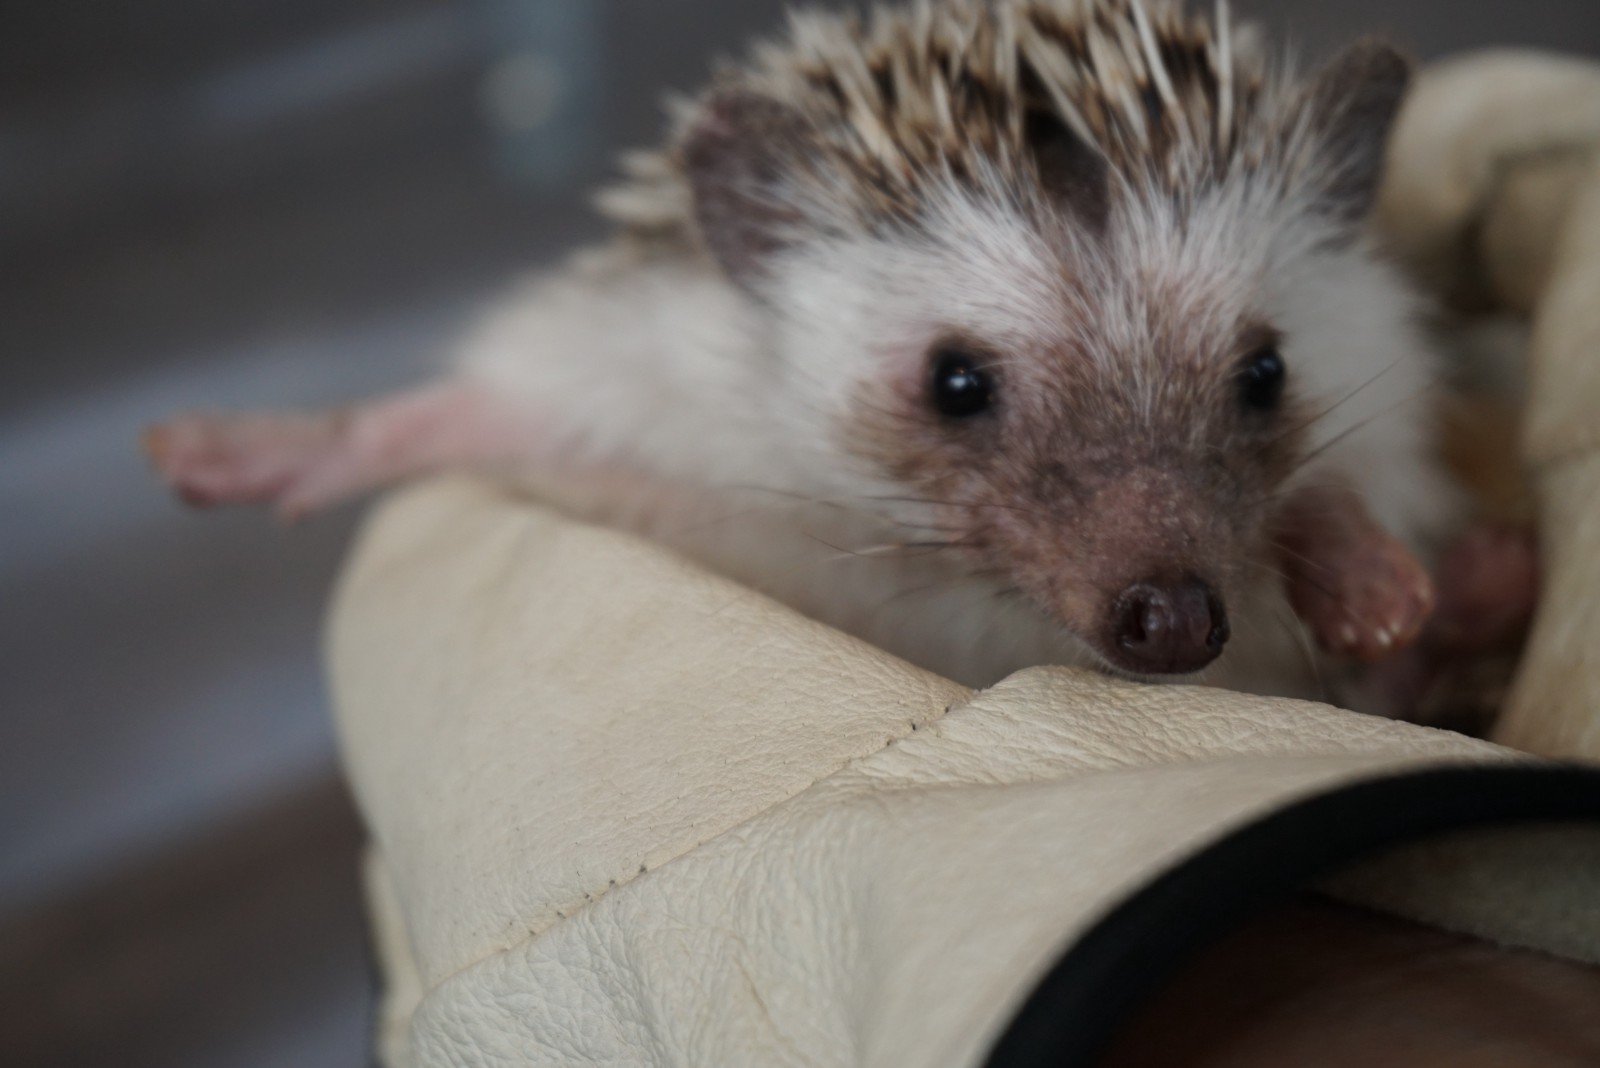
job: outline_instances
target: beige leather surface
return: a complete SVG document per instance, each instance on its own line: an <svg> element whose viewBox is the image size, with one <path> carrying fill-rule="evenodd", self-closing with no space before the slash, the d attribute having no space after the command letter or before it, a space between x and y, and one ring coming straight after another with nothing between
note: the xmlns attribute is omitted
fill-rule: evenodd
<svg viewBox="0 0 1600 1068"><path fill-rule="evenodd" d="M1573 186L1546 285L1535 312L1525 453L1535 470L1542 531L1545 599L1507 709L1495 734L1503 743L1547 755L1600 760L1600 131L1595 132L1583 177Z"/></svg>
<svg viewBox="0 0 1600 1068"><path fill-rule="evenodd" d="M1538 233L1518 233L1515 245L1485 258L1480 245L1481 227L1508 176L1522 167L1540 168L1561 157L1586 154L1600 136L1600 68L1586 60L1515 49L1463 55L1422 70L1396 125L1378 215L1387 244L1445 291L1458 292L1482 286L1486 260L1520 255L1537 264L1550 256ZM1538 194L1512 202L1545 220L1563 209ZM1533 301L1526 295L1512 310L1530 312ZM1557 224L1547 220L1541 229L1546 240Z"/></svg>
<svg viewBox="0 0 1600 1068"><path fill-rule="evenodd" d="M1542 534L1544 601L1507 708L1496 730L1497 741L1547 755L1600 760L1600 129L1596 129L1582 169L1562 192L1568 194L1544 286L1535 309L1524 453L1535 474ZM1499 198L1506 203L1533 191L1512 186Z"/></svg>
<svg viewBox="0 0 1600 1068"><path fill-rule="evenodd" d="M1339 783L1418 764L1511 759L1511 754L1462 737L1318 707L1191 688L1138 686L1083 672L1038 668L974 697L632 539L581 526L472 482L445 481L411 489L386 503L368 526L340 589L330 631L333 677L352 780L380 852L374 866L384 955L394 975L384 1032L391 1064L957 1065L973 1063L1025 990L1075 932L1168 865L1249 819ZM1499 898L1477 894L1453 903L1434 919L1523 942L1530 934L1505 922ZM1449 897L1432 866L1376 882L1400 912Z"/></svg>
<svg viewBox="0 0 1600 1068"><path fill-rule="evenodd" d="M1545 574L1543 603L1507 709L1496 728L1496 741L1540 754L1600 760L1600 329L1600 63L1528 52L1500 52L1453 59L1424 73L1398 125L1380 215L1391 244L1449 292L1487 308L1531 317L1533 326L1523 453L1535 479Z"/></svg>
<svg viewBox="0 0 1600 1068"><path fill-rule="evenodd" d="M1068 670L1034 669L974 696L635 540L572 523L478 483L455 480L419 486L386 501L370 522L343 577L330 622L330 667L349 769L376 843L369 873L389 994L381 1027L382 1055L389 1065L972 1065L1037 976L1073 937L1151 878L1252 818L1341 784L1416 766L1521 759L1486 743L1324 708L1189 688L1137 686ZM1572 149L1600 128L1595 72L1581 64L1505 55L1450 64L1429 75L1404 120L1387 211L1397 246L1464 288L1539 316L1530 455L1542 465L1550 594L1511 723L1536 749L1595 755L1596 634L1600 490L1589 401L1594 370L1600 208L1581 203L1586 160ZM1559 829L1471 834L1373 859L1327 887L1352 899L1507 942L1600 960L1600 841L1592 831Z"/></svg>
<svg viewBox="0 0 1600 1068"><path fill-rule="evenodd" d="M463 480L401 495L369 526L341 583L330 640L334 699L347 727L346 766L399 884L425 980L432 982L543 929L646 868L662 864L939 714L968 692L767 602L651 546L519 504Z"/></svg>

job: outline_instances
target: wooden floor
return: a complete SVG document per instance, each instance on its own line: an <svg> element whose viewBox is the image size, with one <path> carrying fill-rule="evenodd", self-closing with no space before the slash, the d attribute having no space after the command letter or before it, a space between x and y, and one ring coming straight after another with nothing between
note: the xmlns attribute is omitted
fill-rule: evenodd
<svg viewBox="0 0 1600 1068"><path fill-rule="evenodd" d="M162 852L29 913L11 917L0 930L0 1063L11 1068L98 1066L129 1068L363 1064L367 1055L373 985L358 879L361 830L341 785L331 777L301 788L266 811L212 830L200 839Z"/></svg>

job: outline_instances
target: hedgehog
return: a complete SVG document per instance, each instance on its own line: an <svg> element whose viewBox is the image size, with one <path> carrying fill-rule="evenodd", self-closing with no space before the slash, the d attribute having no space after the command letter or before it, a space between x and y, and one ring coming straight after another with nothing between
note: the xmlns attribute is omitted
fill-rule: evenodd
<svg viewBox="0 0 1600 1068"><path fill-rule="evenodd" d="M975 687L1034 664L1086 665L1145 680L1188 678L1256 693L1322 698L1367 711L1396 712L1378 679L1428 627L1437 599L1429 563L1463 520L1460 498L1432 456L1429 397L1440 375L1411 288L1382 257L1367 223L1410 65L1391 45L1362 39L1304 78L1268 55L1254 26L1234 24L1225 0L1208 17L1160 0L929 0L857 14L794 13L786 34L719 68L702 93L673 103L666 146L625 158L623 180L597 198L615 237L516 288L469 332L436 382L329 413L183 416L149 430L144 443L160 474L191 504L265 503L291 519L404 477L455 469L502 476L581 518L637 531L896 655Z"/></svg>

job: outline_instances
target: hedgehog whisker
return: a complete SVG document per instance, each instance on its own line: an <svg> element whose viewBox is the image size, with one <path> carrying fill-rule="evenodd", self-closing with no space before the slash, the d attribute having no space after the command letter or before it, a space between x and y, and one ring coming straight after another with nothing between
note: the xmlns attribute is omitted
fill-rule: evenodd
<svg viewBox="0 0 1600 1068"><path fill-rule="evenodd" d="M819 497L776 488L749 484L727 484L723 488L735 491L770 495L787 498L785 502L751 506L736 512L727 513L715 521L784 508L796 509L811 506L818 506L881 523L913 530L957 530L961 528L914 522L889 515L879 510L854 507L850 502L872 498L851 496Z"/></svg>
<svg viewBox="0 0 1600 1068"><path fill-rule="evenodd" d="M1399 399L1344 430L1299 459L1291 470L1290 475L1303 469L1313 461L1378 420L1414 402L1425 393L1439 388L1442 384L1442 378L1436 377L1434 381Z"/></svg>
<svg viewBox="0 0 1600 1068"><path fill-rule="evenodd" d="M896 495L873 495L854 498L860 500L893 503L906 503L966 510L970 512L985 510L990 508L1014 512L1047 521L1049 517L1035 509L1020 504L989 501L978 503L952 501Z"/></svg>
<svg viewBox="0 0 1600 1068"><path fill-rule="evenodd" d="M966 547L968 543L962 540L937 540L914 542L902 542L888 543L855 549L832 545L823 539L814 537L813 540L836 550L843 557L856 558L907 557L933 555L943 550Z"/></svg>
<svg viewBox="0 0 1600 1068"><path fill-rule="evenodd" d="M1302 573L1296 577L1306 583L1333 602L1339 605L1341 613L1352 622L1360 624L1363 619L1344 604L1336 593L1306 573ZM1275 550L1295 558L1310 567L1331 574L1332 570L1328 565L1315 561L1276 542L1273 546Z"/></svg>
<svg viewBox="0 0 1600 1068"><path fill-rule="evenodd" d="M1311 676L1320 700L1327 701L1330 695L1327 683L1323 675L1321 662L1310 642L1305 629L1298 621L1291 616L1286 619L1284 609L1281 605L1272 605L1273 617L1288 634L1296 648L1301 652Z"/></svg>
<svg viewBox="0 0 1600 1068"><path fill-rule="evenodd" d="M1275 539L1271 544L1273 550L1295 559L1309 567L1320 571L1331 572L1327 564L1317 561L1297 551L1290 548ZM1321 592L1330 593L1327 589L1321 589Z"/></svg>
<svg viewBox="0 0 1600 1068"><path fill-rule="evenodd" d="M1281 486L1249 502L1247 507L1256 508L1299 495L1303 492L1315 489L1331 489L1342 485L1338 481L1331 479L1324 481L1309 479L1292 485Z"/></svg>
<svg viewBox="0 0 1600 1068"><path fill-rule="evenodd" d="M881 611L898 601L944 587L952 585L962 578L958 575L940 577L931 581L899 590L878 602L874 611Z"/></svg>
<svg viewBox="0 0 1600 1068"><path fill-rule="evenodd" d="M1330 415L1395 369L1402 361L1398 356L1395 360L1353 388L1319 412L1303 422L1275 437L1270 443L1274 445L1306 430Z"/></svg>

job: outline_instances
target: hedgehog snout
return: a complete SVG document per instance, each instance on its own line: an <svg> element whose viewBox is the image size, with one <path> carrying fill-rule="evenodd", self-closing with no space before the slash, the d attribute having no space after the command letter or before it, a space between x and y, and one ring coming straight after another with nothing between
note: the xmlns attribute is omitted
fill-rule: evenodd
<svg viewBox="0 0 1600 1068"><path fill-rule="evenodd" d="M1221 653L1232 632L1222 599L1209 584L1194 576L1184 576L1174 581L1154 578L1132 584L1112 602L1101 649L1116 666L1134 673L1152 675L1179 675L1193 673L1213 662Z"/></svg>

